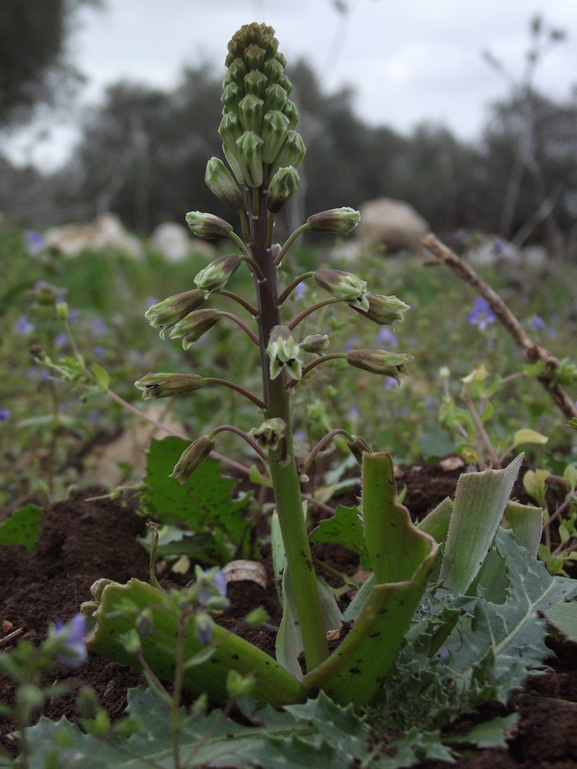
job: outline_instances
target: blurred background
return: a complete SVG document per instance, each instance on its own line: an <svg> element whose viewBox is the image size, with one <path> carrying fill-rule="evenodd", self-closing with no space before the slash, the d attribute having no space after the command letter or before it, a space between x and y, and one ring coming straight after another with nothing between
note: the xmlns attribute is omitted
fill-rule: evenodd
<svg viewBox="0 0 577 769"><path fill-rule="evenodd" d="M0 7L0 211L6 221L40 230L54 224L90 221L106 211L116 213L126 227L144 237L163 221L181 222L188 209L209 210L222 214L203 182L206 159L219 153L220 86L227 41L241 24L256 20L273 25L289 63L294 99L302 115L300 129L308 149L302 172L303 190L291 211L294 221L326 208L384 197L407 201L439 233L472 228L496 234L518 246L540 243L556 261L577 258L577 1L551 0L542 8L522 0L475 2L440 0L215 0L3 0Z"/></svg>

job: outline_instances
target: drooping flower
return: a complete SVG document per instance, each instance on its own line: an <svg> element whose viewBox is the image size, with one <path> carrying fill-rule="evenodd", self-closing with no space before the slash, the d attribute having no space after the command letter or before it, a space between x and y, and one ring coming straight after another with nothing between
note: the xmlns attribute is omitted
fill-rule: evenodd
<svg viewBox="0 0 577 769"><path fill-rule="evenodd" d="M84 637L87 631L85 618L79 612L67 624L60 621L56 622L50 634L49 638L50 642L55 644L56 654L56 659L62 664L71 666L75 666L84 662L87 658L88 654Z"/></svg>
<svg viewBox="0 0 577 769"><path fill-rule="evenodd" d="M497 318L497 317L491 308L487 300L483 297L477 297L474 303L471 311L467 316L467 322L472 325L476 325L480 331L484 331L488 325L494 322Z"/></svg>

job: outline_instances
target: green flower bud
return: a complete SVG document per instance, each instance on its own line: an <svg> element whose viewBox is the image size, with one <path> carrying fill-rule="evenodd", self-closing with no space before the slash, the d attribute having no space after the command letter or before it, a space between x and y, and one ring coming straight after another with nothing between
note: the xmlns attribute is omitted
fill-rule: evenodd
<svg viewBox="0 0 577 769"><path fill-rule="evenodd" d="M278 170L270 182L267 194L267 208L272 213L278 213L284 206L289 199L295 194L298 189L300 181L299 175L294 167L290 166Z"/></svg>
<svg viewBox="0 0 577 769"><path fill-rule="evenodd" d="M283 76L284 70L282 63L278 59L274 58L266 61L263 66L263 71L271 85L277 84Z"/></svg>
<svg viewBox="0 0 577 769"><path fill-rule="evenodd" d="M352 350L347 353L347 362L352 366L373 373L388 376L394 378L399 382L399 375L407 373L403 365L413 359L412 355L392 353L380 350Z"/></svg>
<svg viewBox="0 0 577 769"><path fill-rule="evenodd" d="M196 211L187 213L186 218L187 223L192 232L199 238L208 240L227 237L229 233L233 230L233 226L217 216L210 214Z"/></svg>
<svg viewBox="0 0 577 769"><path fill-rule="evenodd" d="M311 230L317 232L327 232L341 234L347 234L355 228L360 220L360 213L349 207L343 207L320 212L311 216L307 220Z"/></svg>
<svg viewBox="0 0 577 769"><path fill-rule="evenodd" d="M27 722L34 712L41 709L44 705L45 699L45 695L41 688L31 683L22 683L16 690L15 697L17 706Z"/></svg>
<svg viewBox="0 0 577 769"><path fill-rule="evenodd" d="M289 129L294 129L298 123L300 119L300 114L295 104L290 100L288 100L283 108L283 113L289 120Z"/></svg>
<svg viewBox="0 0 577 769"><path fill-rule="evenodd" d="M293 89L292 83L290 81L286 75L287 74L283 74L281 78L279 79L278 84L285 89L288 95L290 95Z"/></svg>
<svg viewBox="0 0 577 769"><path fill-rule="evenodd" d="M240 121L236 115L232 113L226 113L222 119L218 131L225 145L235 154L237 150L236 143L242 134L243 130Z"/></svg>
<svg viewBox="0 0 577 769"><path fill-rule="evenodd" d="M232 82L224 87L221 100L227 110L234 113L238 114L239 110L239 103L242 97L242 90L236 83Z"/></svg>
<svg viewBox="0 0 577 769"><path fill-rule="evenodd" d="M249 433L262 448L266 451L276 451L281 441L285 437L286 431L286 422L280 418L272 418L263 422L258 428L252 428Z"/></svg>
<svg viewBox="0 0 577 769"><path fill-rule="evenodd" d="M237 151L235 146L235 150L231 150L227 145L223 143L222 148L226 159L236 179L239 184L245 184L245 178L236 153Z"/></svg>
<svg viewBox="0 0 577 769"><path fill-rule="evenodd" d="M273 173L281 167L287 167L289 166L298 167L304 158L306 153L306 148L302 139L299 133L293 130L288 130L286 136L285 141L275 161L271 171Z"/></svg>
<svg viewBox="0 0 577 769"><path fill-rule="evenodd" d="M160 328L159 336L163 339L167 328L171 327L188 314L205 302L205 292L199 289L195 289L168 298L163 301L148 308L144 315L153 328Z"/></svg>
<svg viewBox="0 0 577 769"><path fill-rule="evenodd" d="M280 151L285 140L288 129L289 120L279 110L267 112L264 117L262 135L263 142L262 151L262 159L263 163L270 164L274 162Z"/></svg>
<svg viewBox="0 0 577 769"><path fill-rule="evenodd" d="M264 101L256 96L249 94L243 97L238 106L238 111L240 122L245 132L248 131L253 131L259 136L262 130L264 111Z"/></svg>
<svg viewBox="0 0 577 769"><path fill-rule="evenodd" d="M245 624L249 627L258 627L270 621L271 617L263 606L260 606L249 612L245 618Z"/></svg>
<svg viewBox="0 0 577 769"><path fill-rule="evenodd" d="M395 296L387 296L369 293L365 296L369 304L369 309L366 311L358 307L352 306L355 310L366 317L370 320L380 325L389 325L396 321L403 321L405 312L410 309L408 305L400 300Z"/></svg>
<svg viewBox="0 0 577 769"><path fill-rule="evenodd" d="M194 281L197 286L205 292L206 299L211 291L222 289L241 264L241 260L239 256L235 254L230 254L218 258L212 262L195 276Z"/></svg>
<svg viewBox="0 0 577 769"><path fill-rule="evenodd" d="M246 131L237 142L237 150L240 167L245 180L246 185L253 188L262 186L263 180L263 173L262 152L261 148L263 141L254 131Z"/></svg>
<svg viewBox="0 0 577 769"><path fill-rule="evenodd" d="M310 353L324 354L328 348L330 343L328 335L313 334L306 337L299 345L300 349Z"/></svg>
<svg viewBox="0 0 577 769"><path fill-rule="evenodd" d="M143 400L148 400L152 399L182 395L193 392L202 388L203 384L202 376L187 374L157 373L150 372L135 383L135 386L143 392Z"/></svg>
<svg viewBox="0 0 577 769"><path fill-rule="evenodd" d="M226 75L223 84L223 90L229 83L234 83L240 86L244 85L244 80L247 70L244 60L239 57L234 59L228 67Z"/></svg>
<svg viewBox="0 0 577 769"><path fill-rule="evenodd" d="M140 731L141 727L140 721L134 716L126 716L114 724L114 734L123 737L128 738L139 731Z"/></svg>
<svg viewBox="0 0 577 769"><path fill-rule="evenodd" d="M244 677L237 671L231 668L227 673L226 688L228 693L235 701L252 693L256 684L256 678L250 674Z"/></svg>
<svg viewBox="0 0 577 769"><path fill-rule="evenodd" d="M264 62L266 55L266 51L255 44L252 44L247 47L244 54L245 61L251 70L257 70L261 68Z"/></svg>
<svg viewBox="0 0 577 769"><path fill-rule="evenodd" d="M270 359L270 375L271 379L275 379L284 371L295 379L300 380L302 376L302 353L297 343L288 328L284 326L276 325L271 331L268 345L266 351Z"/></svg>
<svg viewBox="0 0 577 769"><path fill-rule="evenodd" d="M94 690L90 687L83 686L79 691L76 702L76 707L79 714L83 719L95 719L100 708L100 704Z"/></svg>
<svg viewBox="0 0 577 769"><path fill-rule="evenodd" d="M250 94L262 99L265 93L265 90L267 86L267 78L263 73L257 70L253 70L244 77L244 87L247 94Z"/></svg>
<svg viewBox="0 0 577 769"><path fill-rule="evenodd" d="M66 302L57 302L56 305L56 310L58 317L62 320L67 320L69 316L69 310L68 306Z"/></svg>
<svg viewBox="0 0 577 769"><path fill-rule="evenodd" d="M108 714L103 708L100 707L94 719L82 719L81 724L85 731L93 737L98 738L104 737L110 729L110 718Z"/></svg>
<svg viewBox="0 0 577 769"><path fill-rule="evenodd" d="M367 296L367 283L350 273L338 270L328 269L322 269L315 272L314 279L319 286L329 292L331 295L353 307L368 311L370 305Z"/></svg>
<svg viewBox="0 0 577 769"><path fill-rule="evenodd" d="M177 478L182 485L187 481L194 472L209 456L215 445L215 441L206 436L202 436L192 443L183 453L177 463L170 477Z"/></svg>
<svg viewBox="0 0 577 769"><path fill-rule="evenodd" d="M119 636L119 641L128 653L135 655L142 649L142 643L140 637L135 629L133 628Z"/></svg>
<svg viewBox="0 0 577 769"><path fill-rule="evenodd" d="M353 440L346 443L349 449L355 458L358 464L362 466L363 454L366 453L373 453L368 443L361 436L353 435Z"/></svg>
<svg viewBox="0 0 577 769"><path fill-rule="evenodd" d="M265 114L270 111L277 110L283 110L288 100L288 96L285 90L280 85L274 84L265 89L264 104L264 110Z"/></svg>
<svg viewBox="0 0 577 769"><path fill-rule="evenodd" d="M171 339L175 339L182 338L182 346L184 350L188 350L192 345L196 341L219 321L221 314L216 309L206 309L191 313L173 327L169 335Z"/></svg>
<svg viewBox="0 0 577 769"><path fill-rule="evenodd" d="M205 181L210 190L223 202L231 207L232 209L237 211L241 209L244 203L243 197L232 176L220 158L213 157L208 161L205 176Z"/></svg>

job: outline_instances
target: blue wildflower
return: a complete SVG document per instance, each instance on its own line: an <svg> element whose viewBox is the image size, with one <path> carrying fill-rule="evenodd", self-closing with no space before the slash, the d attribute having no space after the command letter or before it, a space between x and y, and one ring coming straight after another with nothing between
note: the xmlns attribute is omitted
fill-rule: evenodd
<svg viewBox="0 0 577 769"><path fill-rule="evenodd" d="M78 613L67 624L57 621L50 635L51 639L58 642L58 650L55 656L60 663L65 665L74 666L81 664L87 659L88 654L84 637L87 631L85 619L82 614Z"/></svg>
<svg viewBox="0 0 577 769"><path fill-rule="evenodd" d="M42 234L36 231L28 230L24 230L24 238L26 253L32 257L36 256L44 249L44 240Z"/></svg>
<svg viewBox="0 0 577 769"><path fill-rule="evenodd" d="M203 572L203 585L199 592L199 599L200 603L205 604L209 601L211 597L218 595L225 598L227 594L227 586L226 575L220 570L209 569Z"/></svg>
<svg viewBox="0 0 577 769"><path fill-rule="evenodd" d="M213 634L213 623L211 618L205 614L198 614L196 618L196 631L198 639L203 646L207 646L211 642Z"/></svg>
<svg viewBox="0 0 577 769"><path fill-rule="evenodd" d="M55 338L54 341L54 345L59 348L64 347L68 342L68 338L67 334L63 333L59 333Z"/></svg>
<svg viewBox="0 0 577 769"><path fill-rule="evenodd" d="M361 339L357 337L350 337L346 342L344 348L346 352L350 352L351 350L356 349L362 348L363 344Z"/></svg>
<svg viewBox="0 0 577 769"><path fill-rule="evenodd" d="M91 322L90 326L92 333L94 337L100 337L108 332L107 326L105 322L102 318L96 318Z"/></svg>
<svg viewBox="0 0 577 769"><path fill-rule="evenodd" d="M93 352L96 357L103 357L105 354L105 349L102 345L98 345L93 348Z"/></svg>
<svg viewBox="0 0 577 769"><path fill-rule="evenodd" d="M480 331L484 331L490 323L493 323L497 317L491 308L487 300L483 297L477 297L473 305L472 311L467 315L467 321L469 324L478 326Z"/></svg>
<svg viewBox="0 0 577 769"><path fill-rule="evenodd" d="M22 315L14 325L14 331L21 336L29 336L33 332L35 328L33 324L29 322L26 316Z"/></svg>
<svg viewBox="0 0 577 769"><path fill-rule="evenodd" d="M9 421L11 417L11 413L9 409L4 408L0 408L0 422L7 422Z"/></svg>
<svg viewBox="0 0 577 769"><path fill-rule="evenodd" d="M376 338L377 344L386 346L391 349L395 349L398 348L399 342L398 337L393 333L389 327L383 326L379 331Z"/></svg>
<svg viewBox="0 0 577 769"><path fill-rule="evenodd" d="M303 281L296 286L294 290L295 296L299 299L303 297L306 292L306 286Z"/></svg>
<svg viewBox="0 0 577 769"><path fill-rule="evenodd" d="M397 380L392 377L386 377L384 385L386 390L390 390L395 388L398 385Z"/></svg>
<svg viewBox="0 0 577 769"><path fill-rule="evenodd" d="M530 328L534 331L542 331L546 326L546 322L539 316L535 315L530 319L529 324Z"/></svg>

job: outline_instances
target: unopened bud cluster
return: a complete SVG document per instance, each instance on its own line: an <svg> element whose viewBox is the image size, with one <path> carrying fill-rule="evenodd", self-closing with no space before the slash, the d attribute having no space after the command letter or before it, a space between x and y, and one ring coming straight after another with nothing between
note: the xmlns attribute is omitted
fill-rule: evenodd
<svg viewBox="0 0 577 769"><path fill-rule="evenodd" d="M278 42L271 27L254 23L242 27L233 37L228 46L229 52L225 62L227 71L223 84L223 116L219 129L226 159L238 182L251 188L260 187L265 179L271 181L270 211L277 212L298 188L298 175L294 169L302 162L306 151L302 138L295 129L300 116L296 107L289 97L293 87L284 72L286 60L278 50ZM224 201L223 194L233 200L233 209L239 200L228 179L217 191L217 169L224 178L219 165L211 161L213 166L206 172L211 178L210 188ZM275 177L280 168L284 173L279 177ZM291 172L285 170L292 166Z"/></svg>

